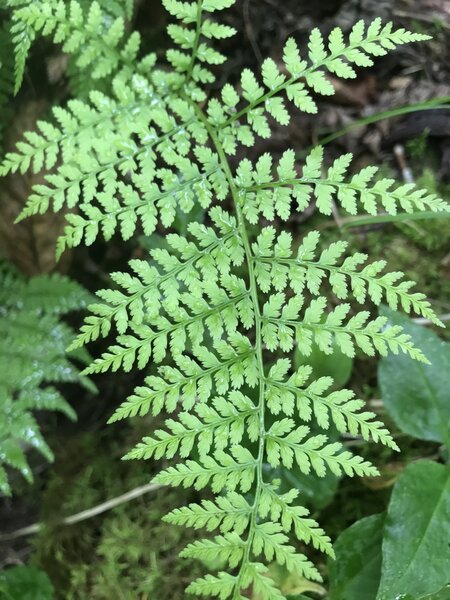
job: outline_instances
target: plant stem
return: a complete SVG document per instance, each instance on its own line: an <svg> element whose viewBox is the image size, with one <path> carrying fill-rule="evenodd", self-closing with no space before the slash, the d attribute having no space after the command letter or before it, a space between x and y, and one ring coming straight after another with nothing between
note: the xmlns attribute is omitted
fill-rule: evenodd
<svg viewBox="0 0 450 600"><path fill-rule="evenodd" d="M200 40L202 20L203 0L197 0L197 9L196 30L194 42L192 50L191 58L189 66L187 72L186 76L185 85L187 85L192 77L192 73L196 58Z"/></svg>
<svg viewBox="0 0 450 600"><path fill-rule="evenodd" d="M220 162L228 182L230 189L236 215L238 226L244 249L248 272L249 287L255 315L255 348L259 377L259 398L257 409L259 416L259 436L258 455L256 459L256 481L255 494L244 553L231 600L240 600L241 596L240 592L243 585L247 567L250 561L251 551L257 522L259 501L264 487L263 472L263 463L266 431L265 426L265 379L262 349L262 337L261 333L262 319L259 303L257 285L254 270L254 257L252 253L249 238L242 211L239 191L235 183L227 157L215 131L200 108L195 104L195 109L200 119L204 125L218 154Z"/></svg>

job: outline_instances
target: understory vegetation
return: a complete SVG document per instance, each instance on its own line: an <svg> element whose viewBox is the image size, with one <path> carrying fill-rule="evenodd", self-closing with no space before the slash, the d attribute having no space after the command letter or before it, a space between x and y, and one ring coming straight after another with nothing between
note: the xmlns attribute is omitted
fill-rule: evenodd
<svg viewBox="0 0 450 600"><path fill-rule="evenodd" d="M363 14L344 22L352 2L319 10L288 2L284 14L269 0L254 23L250 1L216 0L137 2L130 0L3 0L1 5L0 84L3 199L0 222L0 483L1 541L0 599L158 600L198 597L238 600L449 600L448 526L450 510L449 295L448 112L450 96L442 93L358 118L384 87L401 90L409 73L426 73L427 55L445 38L434 20L399 22Z"/></svg>

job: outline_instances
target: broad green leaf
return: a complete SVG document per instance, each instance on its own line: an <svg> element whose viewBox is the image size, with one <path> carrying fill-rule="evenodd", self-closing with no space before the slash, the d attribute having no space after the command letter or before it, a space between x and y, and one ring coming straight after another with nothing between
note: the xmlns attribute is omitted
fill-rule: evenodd
<svg viewBox="0 0 450 600"><path fill-rule="evenodd" d="M388 510L384 528L382 551L382 573L377 600L391 600L410 593L414 598L439 591L448 582L450 571L449 531L450 513L450 467L427 461L423 461L408 466L396 483Z"/></svg>
<svg viewBox="0 0 450 600"><path fill-rule="evenodd" d="M315 378L326 376L332 377L334 384L333 388L342 388L349 381L353 367L353 359L343 354L340 348L333 344L333 354L326 354L320 350L315 341L312 345L312 351L310 355L306 357L297 350L294 357L294 366L297 368L302 365L307 365L311 366L313 370L313 374Z"/></svg>
<svg viewBox="0 0 450 600"><path fill-rule="evenodd" d="M431 363L427 365L409 359L403 354L391 354L380 361L378 376L383 400L386 408L400 429L417 438L445 443L450 449L450 391L449 387L450 365L450 345L442 340L432 331L389 309L383 307L382 312L393 325L401 325L406 333L411 335L415 346L420 348Z"/></svg>
<svg viewBox="0 0 450 600"><path fill-rule="evenodd" d="M419 597L421 598L414 597L409 594L405 595L401 595L397 600L450 600L450 585L443 587L440 591L424 596Z"/></svg>
<svg viewBox="0 0 450 600"><path fill-rule="evenodd" d="M329 470L324 477L318 477L313 474L305 475L296 464L291 470L281 466L276 472L276 477L281 477L281 491L287 491L293 488L298 489L305 504L316 509L323 509L332 501L338 487L339 478L334 475Z"/></svg>
<svg viewBox="0 0 450 600"><path fill-rule="evenodd" d="M439 591L426 596L427 597L422 597L418 600L449 600L450 598L450 585L447 585Z"/></svg>
<svg viewBox="0 0 450 600"><path fill-rule="evenodd" d="M55 597L53 587L46 573L34 567L20 566L4 570L0 574L0 600L51 600Z"/></svg>
<svg viewBox="0 0 450 600"><path fill-rule="evenodd" d="M384 515L379 514L361 519L347 529L340 535L335 544L336 559L329 561L330 592L328 600L374 600L379 584L381 565L381 539Z"/></svg>

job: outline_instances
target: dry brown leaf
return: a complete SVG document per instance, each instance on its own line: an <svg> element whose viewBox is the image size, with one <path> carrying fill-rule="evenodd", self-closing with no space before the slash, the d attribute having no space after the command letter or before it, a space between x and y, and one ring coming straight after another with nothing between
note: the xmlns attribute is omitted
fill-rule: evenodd
<svg viewBox="0 0 450 600"><path fill-rule="evenodd" d="M364 107L374 100L376 93L376 79L372 76L369 75L350 82L332 77L329 78L335 90L335 95L332 101L342 105L361 107Z"/></svg>

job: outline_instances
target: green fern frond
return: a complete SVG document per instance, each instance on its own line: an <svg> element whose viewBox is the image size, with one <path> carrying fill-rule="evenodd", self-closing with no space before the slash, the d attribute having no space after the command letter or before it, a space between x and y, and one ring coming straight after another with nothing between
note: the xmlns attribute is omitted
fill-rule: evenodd
<svg viewBox="0 0 450 600"><path fill-rule="evenodd" d="M266 519L269 514L272 521L281 523L282 530L288 534L293 528L298 539L303 541L308 544L310 543L317 549L328 554L329 556L334 557L334 552L330 539L314 520L309 517L309 512L306 508L292 504L297 498L299 494L298 490L291 490L284 494L278 494L275 486L268 485L262 492L259 513L261 518Z"/></svg>
<svg viewBox="0 0 450 600"><path fill-rule="evenodd" d="M32 414L38 410L60 411L72 420L76 418L75 412L57 389L49 384L73 382L90 385L70 358L76 358L86 364L91 360L87 353L79 353L72 357L66 354L66 348L73 339L74 333L70 327L59 320L59 316L86 307L91 297L77 284L60 275L40 276L26 280L7 268L0 271L0 303L2 307L0 318L0 371L2 375L0 386L0 492L7 494L11 492L6 472L2 465L18 469L28 481L32 481L32 472L27 464L25 449L32 448L38 451L48 460L52 460L52 452L41 435L39 426Z"/></svg>
<svg viewBox="0 0 450 600"><path fill-rule="evenodd" d="M235 492L228 492L226 496L218 496L214 502L210 500L203 500L201 504L194 504L174 510L163 518L165 521L172 524L181 525L188 527L192 527L196 529L205 528L209 531L219 528L222 533L226 533L232 530L239 535L242 535L248 526L252 510L245 497Z"/></svg>
<svg viewBox="0 0 450 600"><path fill-rule="evenodd" d="M261 66L261 84L253 72L246 68L242 73L241 80L242 95L238 94L231 86L227 88L223 104L214 99L209 102L216 104L214 124L219 127L218 136L227 153L234 154L237 142L252 146L254 142L254 134L267 139L271 134L269 116L282 125L287 125L290 121L290 115L286 106L286 101L293 103L299 110L310 113L316 113L318 108L310 92L323 95L331 95L335 92L332 84L325 77L326 70L344 79L357 77L352 65L365 67L373 65L373 57L383 56L389 51L402 44L429 39L426 35L411 33L402 29L394 30L391 22L383 26L380 19L375 19L366 31L362 20L353 27L347 42L339 28L335 28L330 34L326 48L322 33L317 29L313 30L310 37L308 59L301 58L295 39L291 38L285 43L283 59L288 76L282 73L272 59L266 59Z"/></svg>
<svg viewBox="0 0 450 600"><path fill-rule="evenodd" d="M239 388L243 386L244 382L251 387L255 387L258 379L258 373L254 348L246 337L236 334L229 337L228 342L221 340L212 341L216 353L212 353L206 348L199 346L195 348L196 361L187 356L179 355L174 357L176 368L168 366L159 367L157 376L150 376L145 379L145 386L138 386L132 395L119 407L111 418L110 422L138 415L145 415L151 410L152 414L157 415L164 409L168 412L174 412L180 402L184 409L189 409L198 401L205 403L209 400L213 386L219 394L225 394L232 388Z"/></svg>
<svg viewBox="0 0 450 600"><path fill-rule="evenodd" d="M414 359L426 363L428 362L421 352L410 343L410 336L402 333L402 327L395 326L385 329L388 320L382 316L369 321L370 314L367 310L357 313L344 323L351 308L349 304L340 304L325 316L327 301L325 297L314 298L309 304L304 313L303 318L299 317L304 301L303 296L295 296L287 301L284 293L276 293L271 295L268 301L264 304L261 316L261 335L268 349L273 352L279 348L285 352L292 350L295 342L303 355L311 355L313 340L325 354L332 354L333 342L346 356L355 357L355 347L359 347L366 355L373 356L376 350L384 357L389 350L394 353L401 351L408 354Z"/></svg>
<svg viewBox="0 0 450 600"><path fill-rule="evenodd" d="M61 157L67 164L84 165L87 155L95 160L96 152L102 157L105 151L111 152L111 143L129 139L134 134L146 131L150 137L153 131L148 126L148 104L155 100L154 93L142 78L136 77L131 85L125 88L117 79L113 86L114 98L93 90L87 103L76 99L69 100L66 108L57 107L53 109L54 122L38 121L37 126L38 131L26 133L25 140L18 143L16 151L7 154L1 166L1 175L18 171L23 173L31 167L36 174L44 167L48 170L52 169ZM127 149L124 142L121 150Z"/></svg>
<svg viewBox="0 0 450 600"><path fill-rule="evenodd" d="M178 416L178 420L166 420L166 426L169 431L155 430L155 438L145 438L136 448L126 455L126 459L148 459L153 456L158 459L162 457L172 458L177 452L182 457L188 457L193 450L194 446L201 456L206 456L211 452L213 445L216 450L224 450L230 445L240 444L246 432L250 441L255 442L258 438L258 430L257 411L253 402L239 391L231 391L228 398L218 397L212 400L212 406L205 404L195 404L195 414L188 412L181 412Z"/></svg>
<svg viewBox="0 0 450 600"><path fill-rule="evenodd" d="M151 318L151 326L146 324L137 325L131 324L131 334L118 336L117 343L85 370L86 374L104 372L109 369L116 370L122 367L127 371L131 369L137 359L139 368L144 368L152 357L157 364L163 361L170 347L170 352L175 355L184 352L188 342L195 347L203 344L204 335L208 332L213 340L220 340L224 332L232 336L240 321L247 330L254 324L253 305L244 281L234 275L222 276L219 286L216 282L204 282L195 295L183 291L176 300L170 297L162 299L161 304L166 314Z"/></svg>
<svg viewBox="0 0 450 600"><path fill-rule="evenodd" d="M72 311L86 309L92 297L77 283L59 274L39 275L28 280L18 277L12 273L7 273L2 276L2 285L0 291L0 304L9 310L19 310L24 313L63 315Z"/></svg>
<svg viewBox="0 0 450 600"><path fill-rule="evenodd" d="M138 58L138 37L124 34L123 23L127 13L102 5L106 17L95 31L85 24L101 13L100 4L44 2L46 20L32 6L17 4L12 19L31 28L32 35L48 34L62 42L80 64L93 64L93 48L98 48L98 75L109 83L111 94L91 91L88 100L69 100L66 108L54 108L52 122L38 122L38 132L30 133L4 161L0 172L48 169L44 184L35 187L20 218L68 206L67 225L57 249L92 243L99 237L129 239L138 229L150 235L156 227L171 228L178 211L188 214L200 206L206 224L190 222L186 236L167 232L165 249L152 250L148 258L130 261L130 272L111 274L113 289L101 290L70 350L79 352L86 343L112 335L114 340L101 357L89 364L84 373L145 369L145 380L116 411L109 421L164 411L172 417L128 453L127 459L181 458L155 477L160 484L212 490L215 497L175 509L165 519L171 523L216 531L216 537L191 543L182 554L208 562L220 557L223 571L194 581L187 592L201 596L242 600L249 586L263 600L284 600L263 563L274 561L313 581L321 580L317 568L288 541L293 537L333 556L330 539L302 506L296 489L282 494L264 466L291 468L295 463L303 474L376 476L377 468L326 436L332 422L338 431L398 448L386 428L350 390L331 391L331 377L312 379L310 366L294 370L287 354L295 348L307 358L314 343L328 355L336 345L346 355L402 352L419 361L427 360L400 328L344 302L329 310L325 286L341 301L371 302L412 311L440 324L428 302L401 273L386 273L384 261L367 262L365 254L346 255L346 244L340 241L322 249L317 232L301 232L300 246L294 249L291 234L280 230L279 223L315 201L318 212L329 214L335 201L347 212L446 211L449 206L433 195L377 177L373 166L347 176L352 156L339 157L325 172L322 148L314 148L300 170L293 150L286 150L276 165L267 153L254 163L245 158L236 166L229 158L241 146L254 146L256 136L270 137L273 120L287 126L292 104L302 111L317 113L316 96L335 93L326 72L345 78L402 44L427 38L376 20L367 27L359 21L346 39L338 28L325 40L317 29L310 36L307 56L302 57L293 38L284 45L283 72L272 58L264 60L259 77L246 68L241 75L239 89L227 83L217 91L211 88L215 67L225 61L214 42L234 35L234 29L221 23L216 12L234 4L233 0L163 1L172 20L167 31L176 46L167 52L167 62L154 68L155 57ZM40 397L42 406L54 406L50 390Z"/></svg>
<svg viewBox="0 0 450 600"><path fill-rule="evenodd" d="M307 234L294 254L292 246L292 236L287 232L281 232L278 236L276 229L271 226L263 228L252 248L255 255L255 272L259 285L264 292L268 292L272 287L278 291L282 291L289 285L296 294L302 294L306 288L311 294L318 295L323 281L327 280L336 298L345 299L352 295L361 305L368 299L378 305L385 300L395 311L400 305L405 312L414 311L438 325L442 326L424 295L418 292L410 292L415 282L402 280L404 273L396 272L379 275L386 268L386 261L376 261L361 267L368 259L367 255L359 253L343 258L348 242L342 241L335 242L319 253L320 237L318 231L312 231Z"/></svg>
<svg viewBox="0 0 450 600"><path fill-rule="evenodd" d="M172 253L159 249L151 251L152 265L143 260L134 260L129 263L135 275L115 273L111 276L114 282L124 290L103 290L96 293L106 303L90 305L90 311L94 314L87 318L76 341L72 344L71 348L77 348L92 340L108 335L114 323L119 333L124 333L129 325L141 325L145 317L157 316L161 306L161 297L164 296L164 305L171 308L178 304L183 287L195 294L203 279L217 283L221 272L227 272L231 264L237 266L241 265L244 259L243 248L237 232L235 218L217 208L210 211L210 216L218 231L210 227L206 227L198 223L191 223L187 228L195 241L189 241L175 234L167 235L167 241Z"/></svg>
<svg viewBox="0 0 450 600"><path fill-rule="evenodd" d="M228 454L222 451L218 451L212 456L205 456L198 461L188 460L175 466L162 471L155 477L155 482L176 487L193 487L197 490L210 486L213 492L218 493L225 488L232 491L239 489L244 493L250 490L255 479L257 464L256 460L249 450L241 446L233 446Z"/></svg>
<svg viewBox="0 0 450 600"><path fill-rule="evenodd" d="M89 77L96 81L119 72L130 77L135 70L139 71L145 64L145 59L140 63L136 61L140 43L140 36L136 31L129 36L125 36L125 23L123 15L112 17L120 5L116 1L106 13L101 4L95 1L84 7L76 0L66 3L62 0L38 1L29 2L8 2L9 6L14 5L12 31L16 52L16 92L22 81L27 54L36 35L52 37L54 43L61 44L63 52L76 55L75 65L80 69L90 68ZM129 13L129 5L125 11Z"/></svg>
<svg viewBox="0 0 450 600"><path fill-rule="evenodd" d="M333 385L332 377L322 377L306 385L311 376L312 371L311 367L304 365L287 377L292 370L291 363L288 359L278 359L271 368L268 375L265 379L266 385L266 400L269 411L275 415L283 413L292 418L296 410L299 418L307 422L313 418L318 425L325 430L329 429L331 419L338 430L343 433L348 432L352 435L361 435L366 440L371 438L376 442L380 442L396 450L399 449L381 422L373 420L375 413L359 411L365 407L365 402L354 398L354 392L345 389L334 391L327 395L324 393Z"/></svg>
<svg viewBox="0 0 450 600"><path fill-rule="evenodd" d="M300 212L309 205L313 196L316 200L316 207L323 214L330 215L332 211L332 203L335 198L349 214L358 214L358 201L368 213L376 215L380 206L389 214L396 214L399 206L407 212L430 210L435 212L448 209L446 203L435 195L421 189L415 189L414 184L405 184L393 188L395 181L391 179L382 179L370 184L379 170L375 167L367 167L351 177L349 182L345 182L345 175L352 159L352 154L344 155L334 161L326 175L322 177L323 159L323 148L315 147L306 159L301 178L297 175L294 152L290 149L283 154L277 166L278 180L272 178L272 158L270 154L263 154L253 166L247 158L241 161L237 173L236 181L245 199L245 216L252 223L256 223L260 214L271 221L275 215L285 220L291 215L293 202Z"/></svg>

